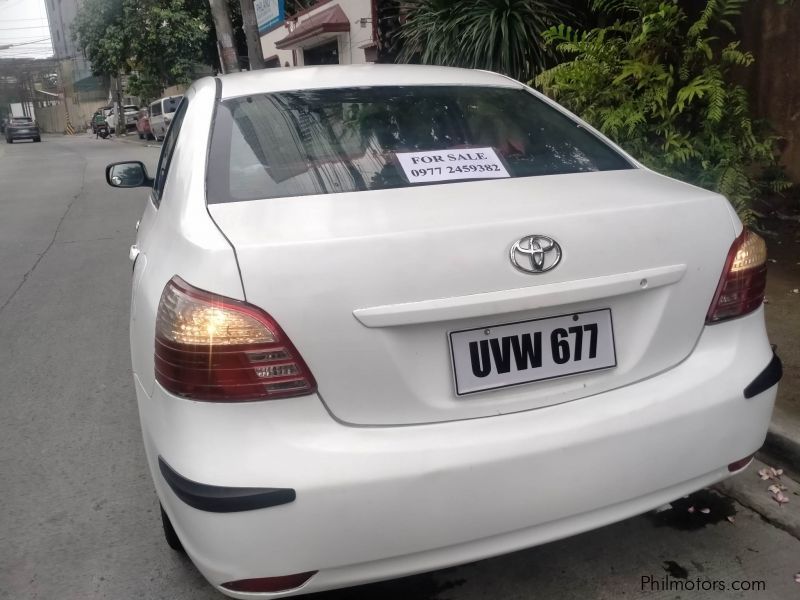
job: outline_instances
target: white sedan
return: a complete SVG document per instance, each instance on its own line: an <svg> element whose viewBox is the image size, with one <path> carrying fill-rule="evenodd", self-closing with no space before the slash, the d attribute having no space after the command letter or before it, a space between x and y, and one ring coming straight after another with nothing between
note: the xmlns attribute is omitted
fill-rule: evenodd
<svg viewBox="0 0 800 600"><path fill-rule="evenodd" d="M130 324L132 361L144 442L169 544L185 551L217 590L236 598L291 596L417 573L481 559L562 538L647 511L743 470L764 440L782 370L765 334L763 306L767 254L762 239L745 229L723 196L654 173L563 108L515 80L487 72L435 67L370 65L267 70L199 80L186 94L171 124L152 180L140 162L110 164L105 175L113 187L151 187L131 258L135 260Z"/></svg>

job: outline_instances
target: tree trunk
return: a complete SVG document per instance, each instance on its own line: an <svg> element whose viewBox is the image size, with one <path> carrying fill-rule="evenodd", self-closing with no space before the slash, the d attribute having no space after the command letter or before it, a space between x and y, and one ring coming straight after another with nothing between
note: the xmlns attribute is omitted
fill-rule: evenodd
<svg viewBox="0 0 800 600"><path fill-rule="evenodd" d="M218 42L218 46L223 73L240 72L233 34L233 30L226 0L209 0L210 8L216 31Z"/></svg>
<svg viewBox="0 0 800 600"><path fill-rule="evenodd" d="M258 25L253 0L240 0L243 23L243 27L246 35L250 70L263 69L265 65L258 29Z"/></svg>

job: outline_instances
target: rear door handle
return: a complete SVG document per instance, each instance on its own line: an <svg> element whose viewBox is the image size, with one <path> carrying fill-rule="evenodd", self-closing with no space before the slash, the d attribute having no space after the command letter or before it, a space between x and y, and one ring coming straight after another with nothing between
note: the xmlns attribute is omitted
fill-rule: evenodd
<svg viewBox="0 0 800 600"><path fill-rule="evenodd" d="M131 245L129 252L129 259L133 262L137 261L136 260L136 259L140 253L140 251L137 246L138 245L133 244L135 245Z"/></svg>

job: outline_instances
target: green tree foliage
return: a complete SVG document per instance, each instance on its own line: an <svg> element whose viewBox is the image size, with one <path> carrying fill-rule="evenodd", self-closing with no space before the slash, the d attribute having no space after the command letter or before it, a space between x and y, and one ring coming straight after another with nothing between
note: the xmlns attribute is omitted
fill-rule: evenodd
<svg viewBox="0 0 800 600"><path fill-rule="evenodd" d="M129 92L146 100L159 96L163 88L180 83L189 83L195 65L208 55L207 49L210 31L210 20L205 2L194 0L83 0L73 26L73 35L91 62L96 74L113 75L120 73L132 73L129 82Z"/></svg>
<svg viewBox="0 0 800 600"><path fill-rule="evenodd" d="M528 79L544 67L548 54L541 36L542 31L571 15L568 3L557 0L472 0L468 2L457 0L408 0L400 4L400 24L399 43L403 45L398 57L399 62L411 62L487 69L503 73L519 79Z"/></svg>
<svg viewBox="0 0 800 600"><path fill-rule="evenodd" d="M611 25L581 32L560 24L543 33L547 43L569 59L540 74L535 81L543 91L583 117L653 169L724 194L746 222L754 220L753 201L769 187L776 192L789 186L781 177L763 178L764 173L778 173L774 149L775 138L765 135L751 119L746 90L732 81L731 69L748 67L755 61L751 53L741 50L732 22L746 0L708 0L699 16L693 21L674 0L595 0L593 7L615 19Z"/></svg>

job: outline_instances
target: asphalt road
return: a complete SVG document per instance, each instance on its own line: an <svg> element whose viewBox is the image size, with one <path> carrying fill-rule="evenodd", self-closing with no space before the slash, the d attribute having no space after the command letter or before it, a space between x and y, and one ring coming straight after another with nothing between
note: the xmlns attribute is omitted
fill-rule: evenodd
<svg viewBox="0 0 800 600"><path fill-rule="evenodd" d="M102 140L80 137L46 137L41 144L21 143L0 146L0 484L0 599L221 599L186 559L168 549L162 539L157 501L146 469L129 363L128 318L130 265L127 255L146 194L139 190L113 190L104 184L104 164L117 160L140 159L153 170L159 149L134 141ZM689 598L800 598L800 585L793 580L800 567L800 541L728 499L706 491L659 515L647 515L548 545L452 569L317 596L316 600L371 599L407 600ZM669 591L642 584L643 577L662 585L666 576L686 591ZM764 591L731 591L736 581L748 582ZM710 509L709 514L687 512L689 505ZM592 494L575 480L574 494Z"/></svg>

